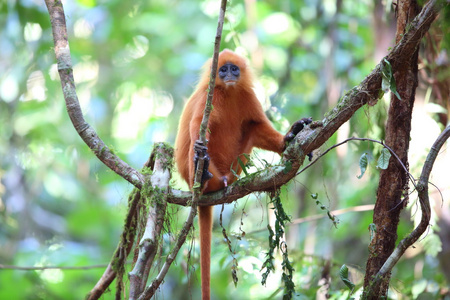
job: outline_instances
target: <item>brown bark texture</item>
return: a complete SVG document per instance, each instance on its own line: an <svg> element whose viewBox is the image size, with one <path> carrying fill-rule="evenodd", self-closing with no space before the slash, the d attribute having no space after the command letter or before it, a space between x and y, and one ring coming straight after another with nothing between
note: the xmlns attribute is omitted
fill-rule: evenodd
<svg viewBox="0 0 450 300"><path fill-rule="evenodd" d="M376 227L376 233L369 246L369 258L367 262L364 284L364 293L367 299L379 299L387 296L390 279L390 273L382 279L372 284L373 279L395 248L397 239L397 231L401 210L406 206L408 199L408 175L399 162L392 158L387 169L381 171L380 176L376 202L374 210L373 222ZM397 91L402 99L398 99L392 92L386 127L385 143L396 153L404 165L408 166L408 155L411 125L411 120L415 97L415 93L418 83L418 47L413 55L403 64L394 69L394 76L397 86ZM420 11L416 0L403 0L398 2L398 10L396 42L400 41L409 23Z"/></svg>

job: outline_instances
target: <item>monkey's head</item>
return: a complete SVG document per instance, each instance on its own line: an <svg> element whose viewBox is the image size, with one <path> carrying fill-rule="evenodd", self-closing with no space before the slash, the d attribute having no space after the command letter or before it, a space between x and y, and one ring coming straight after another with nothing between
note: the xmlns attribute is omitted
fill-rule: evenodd
<svg viewBox="0 0 450 300"><path fill-rule="evenodd" d="M247 60L238 54L228 49L225 49L219 53L218 64L218 70L216 76L216 87L222 87L220 88L235 90L242 88L247 90L251 89L253 80L251 71L247 64ZM209 60L205 67L200 85L207 85L209 81L209 75L211 68L211 60Z"/></svg>
<svg viewBox="0 0 450 300"><path fill-rule="evenodd" d="M218 71L216 79L216 86L221 86L227 88L231 87L236 88L251 85L251 75L245 58L232 51L228 49L225 49L219 53L218 66Z"/></svg>

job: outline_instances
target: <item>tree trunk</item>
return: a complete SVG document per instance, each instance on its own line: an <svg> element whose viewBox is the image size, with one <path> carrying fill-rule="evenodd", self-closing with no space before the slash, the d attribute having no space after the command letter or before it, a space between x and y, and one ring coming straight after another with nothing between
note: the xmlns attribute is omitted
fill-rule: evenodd
<svg viewBox="0 0 450 300"><path fill-rule="evenodd" d="M406 206L408 198L408 175L397 160L392 157L388 168L381 171L373 219L376 228L376 232L369 246L369 258L367 263L364 284L364 296L368 299L378 299L386 297L390 280L390 274L376 284L372 284L372 280L395 248L397 237L397 229L401 210ZM408 166L408 154L410 135L412 111L415 98L415 93L418 82L417 76L418 48L409 62L410 63L393 70L398 92L401 100L391 93L391 99L386 127L386 133L385 142L398 156L404 165ZM419 13L419 8L415 0L403 0L398 2L396 43L400 40L405 31L407 25Z"/></svg>

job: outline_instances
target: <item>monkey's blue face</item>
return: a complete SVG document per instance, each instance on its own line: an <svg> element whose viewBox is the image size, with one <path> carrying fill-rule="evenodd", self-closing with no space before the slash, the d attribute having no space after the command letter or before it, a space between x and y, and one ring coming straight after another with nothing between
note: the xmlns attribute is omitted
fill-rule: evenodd
<svg viewBox="0 0 450 300"><path fill-rule="evenodd" d="M235 85L237 82L240 76L240 71L239 67L233 64L229 63L227 63L220 67L218 73L220 79L224 82L226 86Z"/></svg>

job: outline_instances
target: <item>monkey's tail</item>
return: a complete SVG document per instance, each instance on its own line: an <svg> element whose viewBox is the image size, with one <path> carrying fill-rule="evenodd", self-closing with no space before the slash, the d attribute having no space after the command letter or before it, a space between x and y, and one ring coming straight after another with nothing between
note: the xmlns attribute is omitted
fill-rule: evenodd
<svg viewBox="0 0 450 300"><path fill-rule="evenodd" d="M210 300L210 272L211 250L212 227L213 206L203 206L198 208L199 214L200 241L200 258L201 280L202 300Z"/></svg>

